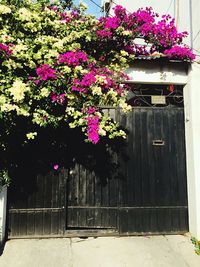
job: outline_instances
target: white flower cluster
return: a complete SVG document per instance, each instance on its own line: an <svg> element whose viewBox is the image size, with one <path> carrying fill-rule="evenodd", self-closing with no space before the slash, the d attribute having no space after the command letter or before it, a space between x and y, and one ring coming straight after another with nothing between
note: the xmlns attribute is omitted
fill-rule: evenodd
<svg viewBox="0 0 200 267"><path fill-rule="evenodd" d="M11 13L11 10L8 6L4 5L0 5L0 14L7 14Z"/></svg>
<svg viewBox="0 0 200 267"><path fill-rule="evenodd" d="M8 90L12 96L14 101L18 102L24 99L25 95L25 91L26 92L30 90L30 87L29 87L24 83L20 80L16 80L13 84L11 88L9 89Z"/></svg>

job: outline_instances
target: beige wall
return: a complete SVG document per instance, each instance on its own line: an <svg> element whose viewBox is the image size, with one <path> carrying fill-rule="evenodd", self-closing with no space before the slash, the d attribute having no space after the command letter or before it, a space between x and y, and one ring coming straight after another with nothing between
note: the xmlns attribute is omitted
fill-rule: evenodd
<svg viewBox="0 0 200 267"><path fill-rule="evenodd" d="M188 195L189 221L189 227L191 234L195 236L200 240L200 166L199 162L200 158L200 120L199 113L200 93L199 86L200 68L200 64L194 63L191 67L188 77L188 82L184 89L185 116L186 143L187 173Z"/></svg>
<svg viewBox="0 0 200 267"><path fill-rule="evenodd" d="M7 195L7 188L5 187L1 187L1 184L0 187L0 250L3 242L4 242L6 229L6 211Z"/></svg>
<svg viewBox="0 0 200 267"><path fill-rule="evenodd" d="M192 17L193 33L193 40L194 48L198 50L200 50L200 1L198 0L193 0L192 3ZM198 53L199 55L200 53L200 52Z"/></svg>
<svg viewBox="0 0 200 267"><path fill-rule="evenodd" d="M157 12L158 12L162 14L170 13L173 17L174 15L174 6L173 2L171 5L171 0L157 1L159 0L132 0L134 1L126 0L116 0L115 3L126 7L127 9L127 10L131 11L131 12L136 10L141 7L148 7L152 6L156 13ZM116 4L113 4L113 8L115 5Z"/></svg>

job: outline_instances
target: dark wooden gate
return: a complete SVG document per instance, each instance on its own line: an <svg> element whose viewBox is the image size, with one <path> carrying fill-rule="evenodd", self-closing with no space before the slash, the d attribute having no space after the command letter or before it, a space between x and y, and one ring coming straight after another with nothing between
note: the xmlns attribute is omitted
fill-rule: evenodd
<svg viewBox="0 0 200 267"><path fill-rule="evenodd" d="M77 145L78 156L74 165L69 171L53 172L46 175L37 175L34 181L29 177L23 176L21 188L19 180L17 189L14 182L9 194L9 237L14 238L32 236L95 235L121 235L155 233L183 233L188 231L188 218L185 155L184 111L182 107L156 107L152 108L144 107L135 107L127 116L112 108L105 110L114 118L128 131L128 139L124 144L117 141L108 148L104 143L96 146L88 144L82 147Z"/></svg>
<svg viewBox="0 0 200 267"><path fill-rule="evenodd" d="M183 108L133 108L132 112L127 115L122 114L118 111L108 110L120 123L122 126L128 130L128 138L126 152L127 157L124 159L118 157L118 161L122 172L118 179L114 178L108 179L103 183L95 176L94 172L89 171L77 164L68 179L67 230L98 231L100 234L105 232L109 233L116 232L120 234L165 233L179 233L188 231L187 191L186 182L185 153L184 122L184 113Z"/></svg>

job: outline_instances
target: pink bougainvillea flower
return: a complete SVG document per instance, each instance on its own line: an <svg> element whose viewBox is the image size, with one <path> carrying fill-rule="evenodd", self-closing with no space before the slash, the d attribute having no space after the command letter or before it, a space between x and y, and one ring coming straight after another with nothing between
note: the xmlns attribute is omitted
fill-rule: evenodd
<svg viewBox="0 0 200 267"><path fill-rule="evenodd" d="M52 69L48 64L41 64L36 70L37 75L41 78L41 80L45 81L51 79L49 80L53 80L57 77L55 76L56 70Z"/></svg>
<svg viewBox="0 0 200 267"><path fill-rule="evenodd" d="M95 79L94 72L92 71L89 73L85 73L83 76L83 78L80 83L81 86L86 87L90 86L96 82L96 77Z"/></svg>
<svg viewBox="0 0 200 267"><path fill-rule="evenodd" d="M100 56L99 59L101 62L105 61L105 57L104 56Z"/></svg>
<svg viewBox="0 0 200 267"><path fill-rule="evenodd" d="M0 43L0 52L3 52L6 56L10 56L13 52L8 45L3 45L5 44Z"/></svg>
<svg viewBox="0 0 200 267"><path fill-rule="evenodd" d="M58 60L59 63L67 63L67 65L72 66L77 66L81 64L82 63L86 62L88 60L87 55L83 52L76 50L74 51L67 52L63 54L61 54L59 55Z"/></svg>
<svg viewBox="0 0 200 267"><path fill-rule="evenodd" d="M97 30L96 32L97 36L101 38L110 37L112 36L112 32L108 29L104 29L102 30Z"/></svg>
<svg viewBox="0 0 200 267"><path fill-rule="evenodd" d="M51 93L50 96L52 102L54 103L58 103L62 105L64 104L65 100L65 94L64 93L60 94L60 95L55 93Z"/></svg>
<svg viewBox="0 0 200 267"><path fill-rule="evenodd" d="M188 33L186 31L182 32L178 32L175 24L175 20L169 15L164 15L159 18L159 15L153 11L152 7L140 8L135 12L131 13L121 6L118 5L114 7L114 16L105 18L101 17L99 20L98 26L96 32L97 37L100 39L99 45L99 49L104 49L104 41L112 40L116 45L119 50L124 50L130 54L133 54L137 56L144 55L146 56L155 52L159 52L163 53L164 49L166 55L170 58L184 59L193 60L194 56L188 51L183 52L178 49L172 53L172 51L169 52L168 50L182 43L183 38L187 37ZM150 46L144 45L146 46L137 45L133 42L129 40L132 33L132 40L137 37L144 38L145 44L153 44ZM123 27L126 33L127 37L124 35L124 41L118 42L119 35L117 29ZM99 61L103 60L99 57Z"/></svg>
<svg viewBox="0 0 200 267"><path fill-rule="evenodd" d="M93 70L88 73L83 74L83 75L82 79L76 79L78 78L73 79L73 86L71 88L72 91L77 91L81 93L87 93L88 90L90 86L96 82L95 72Z"/></svg>
<svg viewBox="0 0 200 267"><path fill-rule="evenodd" d="M63 93L64 94L60 94L59 97L59 102L62 106L64 104L65 100L65 94Z"/></svg>
<svg viewBox="0 0 200 267"><path fill-rule="evenodd" d="M37 79L34 81L35 85L38 85L40 81Z"/></svg>
<svg viewBox="0 0 200 267"><path fill-rule="evenodd" d="M58 170L59 169L59 165L57 164L56 163L53 167L54 170Z"/></svg>
<svg viewBox="0 0 200 267"><path fill-rule="evenodd" d="M93 114L95 112L95 108L90 106L88 109L87 113L89 114Z"/></svg>
<svg viewBox="0 0 200 267"><path fill-rule="evenodd" d="M57 94L53 93L51 93L50 98L51 96L51 100L54 104L54 102L57 102L58 98Z"/></svg>
<svg viewBox="0 0 200 267"><path fill-rule="evenodd" d="M99 117L97 116L88 116L90 117L86 117L88 129L87 128L88 138L95 144L97 144L99 140L99 136L98 132L99 128Z"/></svg>
<svg viewBox="0 0 200 267"><path fill-rule="evenodd" d="M193 54L192 49L189 48L185 46L175 46L171 48L164 51L164 54L168 56L170 58L172 58L184 60L184 59L187 60L193 60L195 59L195 55Z"/></svg>

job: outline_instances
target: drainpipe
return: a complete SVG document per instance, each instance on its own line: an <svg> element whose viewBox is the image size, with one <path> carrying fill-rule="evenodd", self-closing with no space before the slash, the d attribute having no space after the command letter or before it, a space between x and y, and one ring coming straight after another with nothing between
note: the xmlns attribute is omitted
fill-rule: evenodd
<svg viewBox="0 0 200 267"><path fill-rule="evenodd" d="M175 3L175 10L176 24L176 28L178 29L180 20L179 15L179 9L180 5L178 4L180 4L179 0L176 0Z"/></svg>
<svg viewBox="0 0 200 267"><path fill-rule="evenodd" d="M174 9L173 7L174 12L173 16L175 19L176 21L176 0L174 0Z"/></svg>

